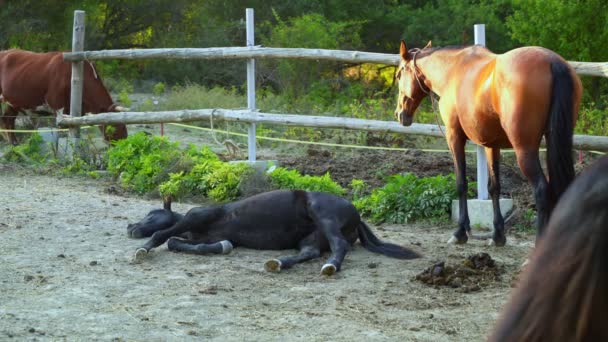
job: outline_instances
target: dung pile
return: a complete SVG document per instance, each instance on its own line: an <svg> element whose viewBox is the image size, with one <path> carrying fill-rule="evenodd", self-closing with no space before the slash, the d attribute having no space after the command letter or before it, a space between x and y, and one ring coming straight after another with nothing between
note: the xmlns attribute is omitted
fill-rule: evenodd
<svg viewBox="0 0 608 342"><path fill-rule="evenodd" d="M425 284L436 287L449 287L453 288L457 291L465 293L479 291L484 287L499 280L501 271L488 253L478 253L468 257L456 265L446 265L445 261L438 262L424 270L415 276L415 280L420 281Z"/></svg>

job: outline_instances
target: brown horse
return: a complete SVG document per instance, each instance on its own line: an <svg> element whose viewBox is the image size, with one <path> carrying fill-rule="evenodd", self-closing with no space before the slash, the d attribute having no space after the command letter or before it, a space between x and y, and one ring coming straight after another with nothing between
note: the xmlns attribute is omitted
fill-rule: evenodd
<svg viewBox="0 0 608 342"><path fill-rule="evenodd" d="M430 41L425 48L408 50L402 40L400 49L401 61L396 74L399 86L399 95L395 117L405 126L411 125L413 115L423 98L433 92L439 96L439 110L446 129L445 135L454 160L460 211L459 225L449 242L466 243L471 232L467 208L467 181L465 175L465 144L468 139L485 147L490 173L488 188L493 202L494 220L494 231L491 242L499 246L505 245L504 222L499 207L500 184L499 179L500 148L514 148L519 167L533 186L537 210L537 235L541 234L553 207L574 177L572 150L573 128L577 119L582 90L581 82L574 71L564 59L552 51L539 47L525 47L512 50L503 54L495 54L482 46L432 48ZM543 135L547 142L547 164L549 181L544 175L539 157L539 148Z"/></svg>
<svg viewBox="0 0 608 342"><path fill-rule="evenodd" d="M15 49L0 51L0 104L4 104L5 114L0 109L0 128L14 131L17 114L30 110L40 114L39 108L43 106L42 112L49 110L53 113L62 109L64 113L70 113L71 72L72 66L70 62L64 61L62 52L37 53ZM92 63L83 63L83 86L82 109L83 113L119 112L126 109L115 104L94 67ZM107 131L104 126L100 127L107 141L126 138L128 134L125 124L116 124L113 131ZM15 146L18 142L15 133L8 131L8 140Z"/></svg>
<svg viewBox="0 0 608 342"><path fill-rule="evenodd" d="M489 341L608 341L608 326L606 322L608 311L608 157L605 156L580 174L564 194L555 209L546 228L546 235L538 242L528 267L512 297L506 306Z"/></svg>

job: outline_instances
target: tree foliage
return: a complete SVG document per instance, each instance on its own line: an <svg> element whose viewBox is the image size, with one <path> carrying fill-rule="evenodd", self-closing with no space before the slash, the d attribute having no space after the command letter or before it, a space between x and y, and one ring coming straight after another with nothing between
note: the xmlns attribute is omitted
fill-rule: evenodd
<svg viewBox="0 0 608 342"><path fill-rule="evenodd" d="M410 47L421 46L431 39L435 46L473 44L473 24L486 23L486 42L489 48L499 53L521 45L540 45L555 50L566 58L584 61L604 61L608 55L608 3L604 0L350 0L312 1L308 0L67 0L0 0L0 50L15 47L36 51L65 50L70 48L74 9L86 10L86 50L124 48L243 46L245 42L245 7L255 8L256 43L276 47L297 47L349 49L389 53L397 53L400 39L406 39ZM100 61L103 76L133 79L149 79L170 84L194 82L207 86L241 87L245 82L243 61L200 60L178 61L153 60L149 61ZM287 91L298 97L316 86L317 80L330 80L341 86L354 76L345 72L348 65L326 62L262 61L258 70L261 85L270 87L276 91ZM600 80L595 80L593 100L601 101Z"/></svg>

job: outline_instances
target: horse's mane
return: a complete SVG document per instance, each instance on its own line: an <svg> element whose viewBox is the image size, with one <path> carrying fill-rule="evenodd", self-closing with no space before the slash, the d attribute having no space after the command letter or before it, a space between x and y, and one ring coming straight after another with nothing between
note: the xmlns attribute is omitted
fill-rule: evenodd
<svg viewBox="0 0 608 342"><path fill-rule="evenodd" d="M604 157L586 170L572 183L556 207L546 229L545 236L540 240L532 257L532 262L523 276L513 296L503 312L490 341L593 341L608 340L608 326L605 322L608 310L608 157Z"/></svg>

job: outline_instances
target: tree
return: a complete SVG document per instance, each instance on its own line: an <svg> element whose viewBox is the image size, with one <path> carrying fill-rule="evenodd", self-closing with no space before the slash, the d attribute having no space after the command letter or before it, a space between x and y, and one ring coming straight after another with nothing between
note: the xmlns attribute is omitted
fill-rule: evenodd
<svg viewBox="0 0 608 342"><path fill-rule="evenodd" d="M551 0L515 0L515 11L507 20L507 24L514 39L523 45L538 45L553 50L568 60L604 62L608 60L608 3L604 0L579 0L573 1ZM586 88L591 90L585 96L590 96L597 105L603 107L608 99L601 99L602 89L606 89L608 83L605 78L596 77L591 80L584 80Z"/></svg>

